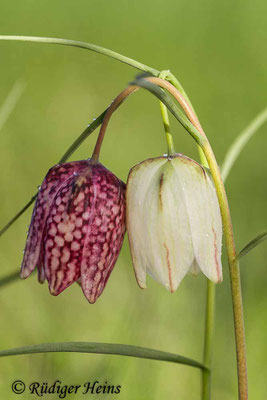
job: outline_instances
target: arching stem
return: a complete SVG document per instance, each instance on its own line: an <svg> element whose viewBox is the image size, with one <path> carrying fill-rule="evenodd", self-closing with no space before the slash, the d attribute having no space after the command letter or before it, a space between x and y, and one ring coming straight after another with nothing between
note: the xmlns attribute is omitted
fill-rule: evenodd
<svg viewBox="0 0 267 400"><path fill-rule="evenodd" d="M119 94L113 101L109 107L104 117L98 137L91 159L97 161L99 158L101 148L103 140L105 135L106 129L112 114L125 99L132 93L140 89L139 85L130 85ZM203 131L197 118L191 107L181 93L170 83L160 78L153 77L149 77L144 79L146 80L168 90L178 101L185 112L189 119L196 128ZM174 148L173 144L170 143L171 148Z"/></svg>
<svg viewBox="0 0 267 400"><path fill-rule="evenodd" d="M107 110L104 117L100 130L96 144L91 158L93 160L98 161L102 144L105 134L108 123L113 113L129 95L135 91L136 91L140 88L137 86L132 86L134 85L130 86L129 86L120 93L113 101Z"/></svg>

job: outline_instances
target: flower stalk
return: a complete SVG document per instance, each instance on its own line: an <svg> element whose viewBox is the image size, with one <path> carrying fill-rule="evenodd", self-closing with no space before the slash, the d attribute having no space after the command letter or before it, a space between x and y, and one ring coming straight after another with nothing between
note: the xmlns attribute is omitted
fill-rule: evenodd
<svg viewBox="0 0 267 400"><path fill-rule="evenodd" d="M238 378L239 396L240 400L247 400L248 398L247 369L245 335L241 285L239 263L237 256L234 239L233 229L228 201L218 165L211 147L209 143L202 148L208 161L215 185L221 210L224 227L226 246L228 258L231 286L234 320L236 344L236 348L238 372Z"/></svg>
<svg viewBox="0 0 267 400"><path fill-rule="evenodd" d="M165 133L167 144L167 150L168 156L171 156L175 154L175 149L174 144L173 137L170 130L170 125L169 120L167 107L161 102L160 103L160 107Z"/></svg>
<svg viewBox="0 0 267 400"><path fill-rule="evenodd" d="M214 330L215 308L215 284L207 278L206 300L206 304L205 327L204 340L203 363L210 368L202 372L202 400L209 400L211 397L211 370L212 354L213 340Z"/></svg>

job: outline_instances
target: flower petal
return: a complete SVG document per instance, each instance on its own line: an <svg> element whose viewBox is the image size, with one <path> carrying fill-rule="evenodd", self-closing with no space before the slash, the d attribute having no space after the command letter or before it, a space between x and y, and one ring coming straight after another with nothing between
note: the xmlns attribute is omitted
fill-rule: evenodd
<svg viewBox="0 0 267 400"><path fill-rule="evenodd" d="M191 266L189 271L191 275L196 276L199 274L200 270L199 266L198 265L196 260L194 258L194 260Z"/></svg>
<svg viewBox="0 0 267 400"><path fill-rule="evenodd" d="M51 294L58 295L80 277L80 267L84 242L90 220L93 197L92 175L88 172L87 174L79 175L67 180L58 192L51 205L50 210L45 229L44 238L44 264L46 277L48 281Z"/></svg>
<svg viewBox="0 0 267 400"><path fill-rule="evenodd" d="M180 156L173 159L173 165L176 171L178 177L184 190L185 202L189 219L190 226L194 251L196 260L199 267L206 276L215 283L222 281L221 251L222 233L222 223L218 200L213 184L205 169L193 160L183 156Z"/></svg>
<svg viewBox="0 0 267 400"><path fill-rule="evenodd" d="M53 200L61 186L66 180L78 172L85 169L88 165L88 161L78 161L55 166L49 170L42 184L38 194L33 213L29 230L21 268L21 278L27 278L35 268L40 257L41 244L46 220L49 213L50 207Z"/></svg>
<svg viewBox="0 0 267 400"><path fill-rule="evenodd" d="M94 303L102 292L113 269L121 248L125 232L125 184L100 164L92 166L92 183L93 197L91 203L89 222L82 254L81 267L81 281L83 292L90 303Z"/></svg>
<svg viewBox="0 0 267 400"><path fill-rule="evenodd" d="M165 157L147 160L134 167L130 172L127 184L127 226L130 245L136 276L140 286L145 288L145 270L171 292L175 291L181 281L190 268L194 258L190 228L183 193L183 189L172 165L172 160Z"/></svg>
<svg viewBox="0 0 267 400"><path fill-rule="evenodd" d="M126 191L126 219L128 236L135 274L138 284L141 288L146 288L146 279L147 267L152 263L151 258L153 255L153 248L148 229L149 228L146 204L147 196L151 190L158 196L156 183L158 179L157 172L167 160L158 159L155 163L153 158L140 163L131 169L128 177ZM150 219L151 227L151 232L157 232L156 219ZM150 206L151 207L150 211L156 213L157 213L157 202ZM155 253L155 259L158 259L158 246L154 246Z"/></svg>

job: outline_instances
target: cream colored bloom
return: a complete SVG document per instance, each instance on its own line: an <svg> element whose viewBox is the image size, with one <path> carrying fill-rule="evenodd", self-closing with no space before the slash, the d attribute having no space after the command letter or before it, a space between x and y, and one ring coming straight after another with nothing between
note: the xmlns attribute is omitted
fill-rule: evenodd
<svg viewBox="0 0 267 400"><path fill-rule="evenodd" d="M213 184L205 169L193 160L180 154L168 158L163 156L146 160L133 167L129 173L126 192L126 220L131 251L137 282L141 288L146 288L146 273L148 273L171 292L175 291L183 278L190 271L195 274L199 269L211 280L216 283L222 281L221 253L222 239L222 223L218 201Z"/></svg>

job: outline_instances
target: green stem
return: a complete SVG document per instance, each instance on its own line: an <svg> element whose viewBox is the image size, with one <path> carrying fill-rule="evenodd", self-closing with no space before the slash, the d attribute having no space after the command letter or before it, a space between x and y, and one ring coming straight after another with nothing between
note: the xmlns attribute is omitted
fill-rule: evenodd
<svg viewBox="0 0 267 400"><path fill-rule="evenodd" d="M58 343L45 343L0 351L0 357L19 355L43 353L60 352L94 353L126 356L147 359L170 362L187 365L195 368L206 369L204 365L192 359L171 353L148 348L137 346L121 344L85 342L60 342Z"/></svg>
<svg viewBox="0 0 267 400"><path fill-rule="evenodd" d="M213 341L215 321L215 298L216 288L214 283L207 278L206 298L205 313L205 322L204 339L203 360L204 364L209 366L209 369L205 371L202 371L202 400L211 400L211 385L212 363L212 357ZM201 147L198 145L199 157L201 162L204 167L208 168L209 166L207 160Z"/></svg>
<svg viewBox="0 0 267 400"><path fill-rule="evenodd" d="M186 92L181 84L177 78L168 70L163 70L165 71L161 71L158 77L168 81L169 82L176 88L177 88L184 98L189 106L190 106L192 110L194 110L193 106Z"/></svg>
<svg viewBox="0 0 267 400"><path fill-rule="evenodd" d="M163 123L164 128L166 137L167 144L167 148L168 156L175 154L175 151L173 137L170 130L170 125L169 120L167 107L161 102L160 101L160 106Z"/></svg>
<svg viewBox="0 0 267 400"><path fill-rule="evenodd" d="M109 57L138 69L156 76L159 74L159 71L135 60L125 56L106 48L82 41L78 41L59 38L43 37L27 36L5 35L0 35L0 40L11 41L35 42L37 43L54 44L75 47L84 49L92 51Z"/></svg>
<svg viewBox="0 0 267 400"><path fill-rule="evenodd" d="M113 51L109 49L86 42L59 38L43 37L30 36L12 35L0 35L0 40L7 41L14 41L31 42L49 44L54 44L67 46L80 48L99 53L135 68L148 73L154 76L159 76L159 77L168 81L181 92L184 97L193 110L193 107L189 98L186 93L183 87L176 77L168 70L160 71L138 61Z"/></svg>
<svg viewBox="0 0 267 400"><path fill-rule="evenodd" d="M238 373L239 395L240 400L248 400L248 393L247 372L245 334L241 285L239 263L237 256L229 206L223 182L217 162L211 147L209 143L208 143L202 147L207 159L214 182L220 206L224 228L229 267L231 286L234 319Z"/></svg>
<svg viewBox="0 0 267 400"><path fill-rule="evenodd" d="M210 370L202 371L202 400L209 400L211 397L211 375L212 367L211 369L212 357L213 338L214 328L215 306L215 284L207 279L206 302L205 330L204 341L203 363L208 366Z"/></svg>

